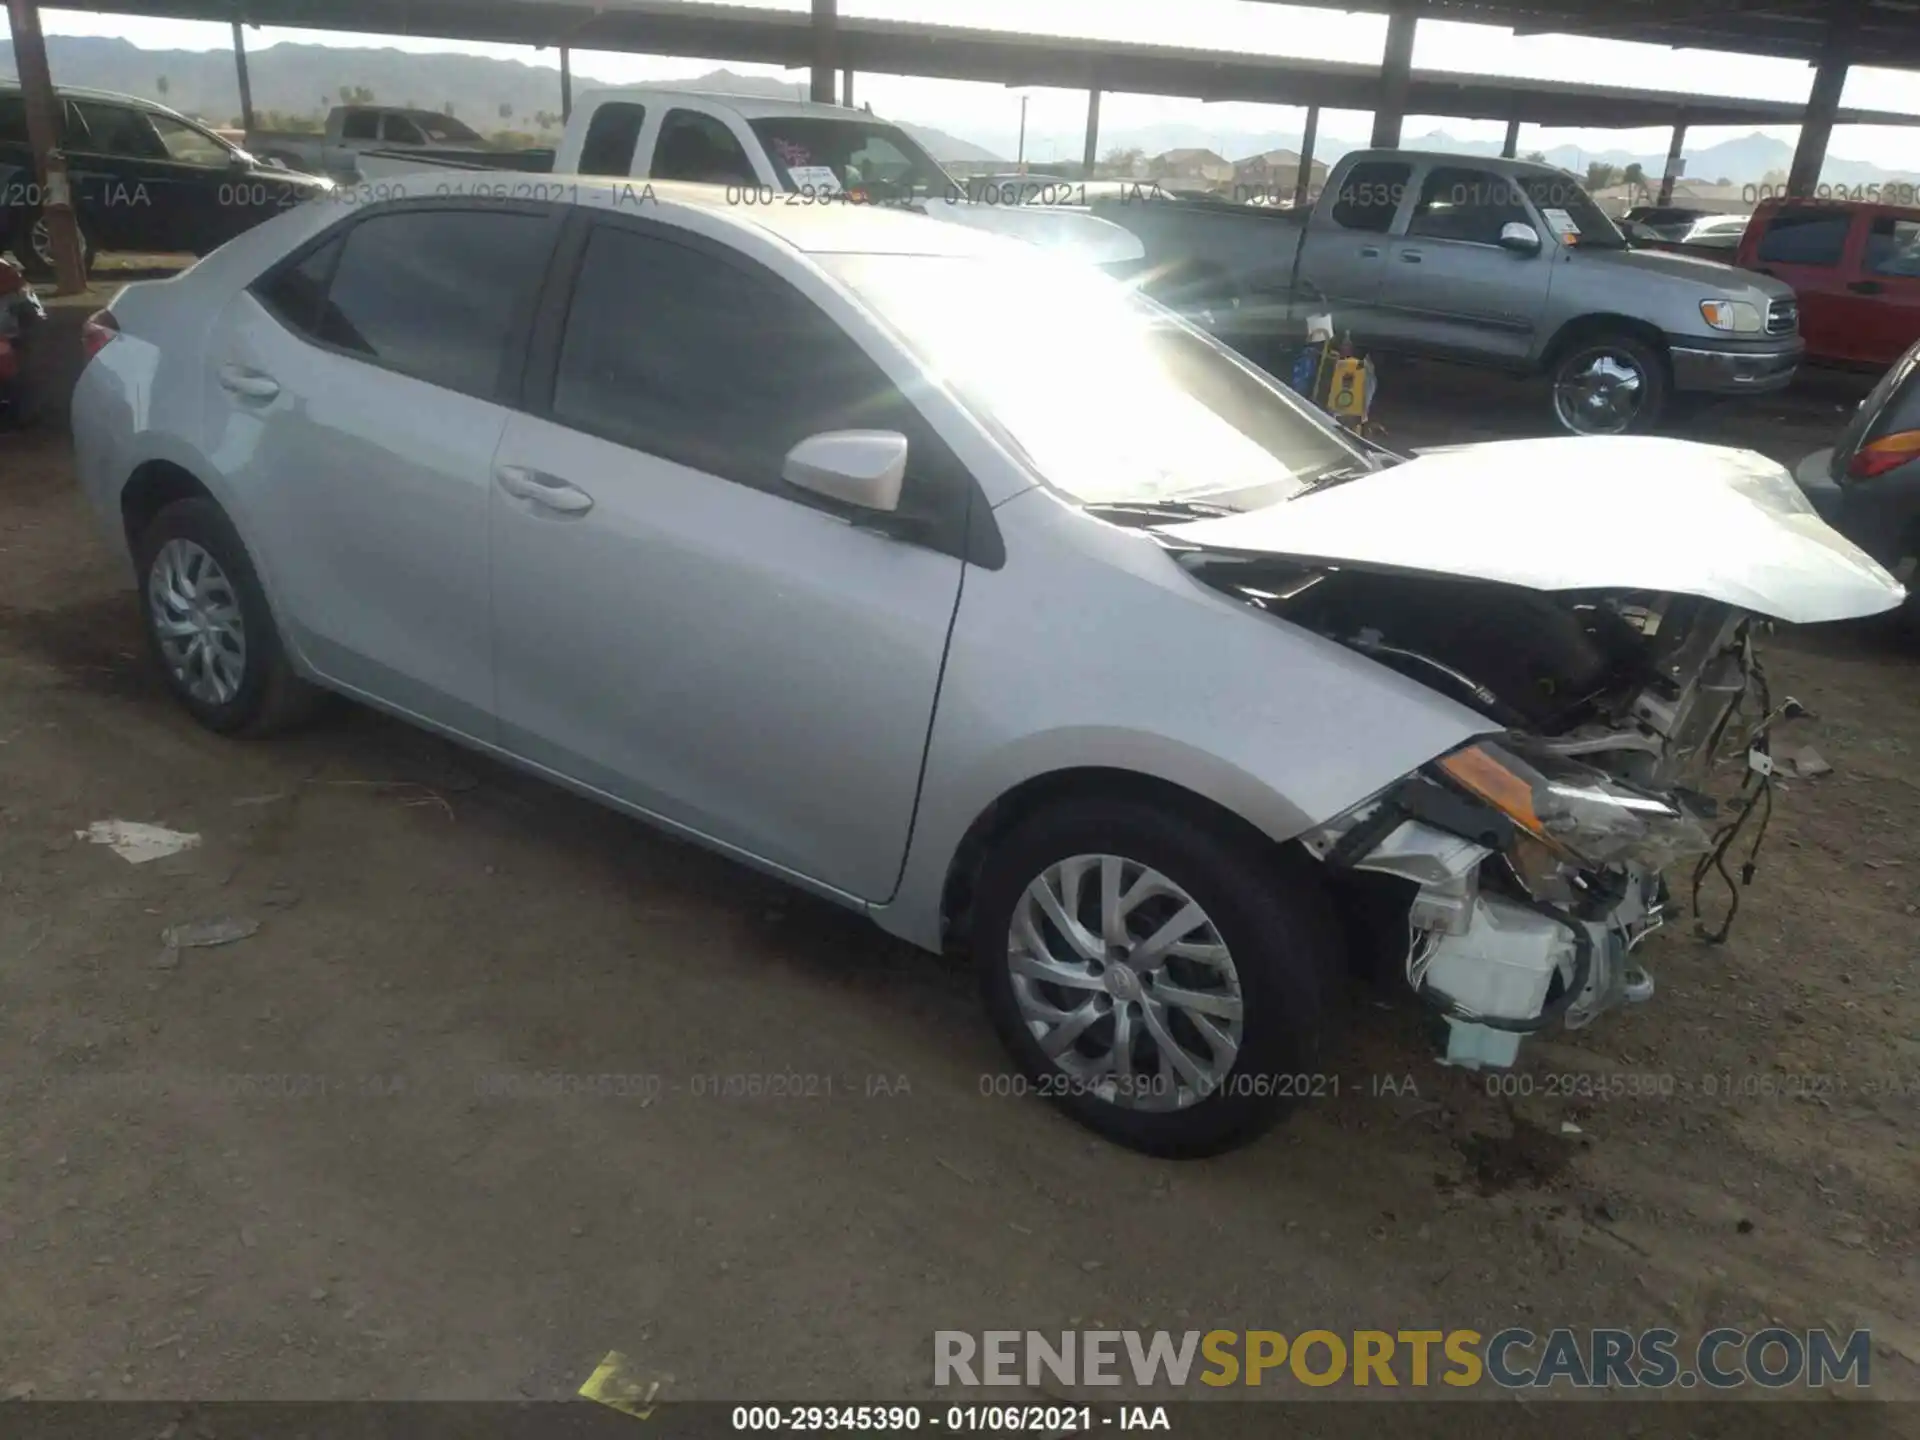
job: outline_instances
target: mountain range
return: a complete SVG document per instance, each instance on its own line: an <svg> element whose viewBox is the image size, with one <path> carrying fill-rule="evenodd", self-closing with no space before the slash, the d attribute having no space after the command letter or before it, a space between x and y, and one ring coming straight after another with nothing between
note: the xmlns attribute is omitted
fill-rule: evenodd
<svg viewBox="0 0 1920 1440"><path fill-rule="evenodd" d="M378 101L447 109L480 131L510 130L552 136L559 126L560 97L556 71L526 62L452 53L420 54L384 48L342 48L282 43L250 50L249 65L256 109L266 121L285 123L287 117L318 117L346 94L372 94ZM228 51L144 50L121 38L50 36L47 44L55 81L141 95L218 124L233 124L239 109L236 69ZM1299 150L1301 135L1294 131L1163 123L1103 130L1099 150L1137 149L1150 156L1181 148L1211 148L1231 160L1275 149ZM1688 177L1748 184L1788 167L1793 149L1786 141L1758 132L1686 152ZM996 114L961 137L893 115L942 162L983 164L1014 157L1018 134ZM719 70L669 83L736 93L804 99L805 85ZM1620 166L1638 162L1650 176L1662 173L1666 156L1618 149L1584 150L1564 145L1545 150L1547 161L1581 173L1594 160ZM1822 180L1847 185L1920 179L1916 174L1830 155ZM1027 160L1078 160L1085 140L1081 132L1034 130L1027 135ZM1469 154L1498 154L1499 142L1462 140L1440 131L1407 138L1407 146ZM1367 142L1334 136L1321 132L1315 159L1328 163ZM12 73L12 44L0 40L0 74ZM595 83L576 75L576 92Z"/></svg>

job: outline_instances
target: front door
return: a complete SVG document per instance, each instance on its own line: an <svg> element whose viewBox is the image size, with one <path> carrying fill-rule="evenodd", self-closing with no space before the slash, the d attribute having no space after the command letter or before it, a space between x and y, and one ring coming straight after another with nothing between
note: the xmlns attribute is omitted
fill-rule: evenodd
<svg viewBox="0 0 1920 1440"><path fill-rule="evenodd" d="M1436 164L1427 171L1404 235L1391 241L1380 297L1383 327L1406 348L1446 356L1492 357L1522 366L1532 352L1549 289L1550 264L1542 250L1529 253L1506 250L1499 242L1503 227L1512 222L1539 229L1514 181L1480 168Z"/></svg>
<svg viewBox="0 0 1920 1440"><path fill-rule="evenodd" d="M493 686L488 578L491 469L508 415L501 396L517 385L528 318L557 234L558 217L537 208L442 202L373 209L268 275L226 307L209 338L206 399L211 447L232 479L231 508L267 583L283 633L316 670L336 683L417 717L478 738L491 737Z"/></svg>
<svg viewBox="0 0 1920 1440"><path fill-rule="evenodd" d="M760 862L860 900L885 901L898 881L963 565L952 536L964 533L971 481L868 354L793 284L728 249L667 226L581 217L581 256L568 307L535 357L527 410L509 422L494 476L493 588L501 743L513 751ZM879 533L780 478L786 451L808 435L850 428L906 433L912 450L901 511L930 517L919 540Z"/></svg>
<svg viewBox="0 0 1920 1440"><path fill-rule="evenodd" d="M1754 268L1791 285L1799 300L1800 329L1810 355L1831 360L1863 359L1858 337L1853 333L1846 258L1857 212L1853 206L1788 203L1773 211L1757 245Z"/></svg>

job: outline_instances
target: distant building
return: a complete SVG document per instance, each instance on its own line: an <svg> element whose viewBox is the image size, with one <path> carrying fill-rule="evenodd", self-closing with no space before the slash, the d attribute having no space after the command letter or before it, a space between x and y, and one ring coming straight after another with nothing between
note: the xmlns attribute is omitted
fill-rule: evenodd
<svg viewBox="0 0 1920 1440"><path fill-rule="evenodd" d="M1236 191L1250 195L1278 196L1283 199L1290 198L1298 186L1301 156L1291 150L1277 149L1240 159L1233 164L1233 183ZM1328 172L1327 165L1316 162L1311 166L1308 189L1316 193L1323 185Z"/></svg>
<svg viewBox="0 0 1920 1440"><path fill-rule="evenodd" d="M1223 157L1209 149L1182 147L1151 158L1147 168L1152 178L1166 184L1190 188L1232 185L1235 178L1235 166Z"/></svg>

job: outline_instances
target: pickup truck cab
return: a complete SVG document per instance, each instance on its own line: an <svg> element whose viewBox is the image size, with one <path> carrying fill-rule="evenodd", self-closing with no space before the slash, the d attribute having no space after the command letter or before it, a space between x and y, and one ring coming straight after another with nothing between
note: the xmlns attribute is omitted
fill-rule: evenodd
<svg viewBox="0 0 1920 1440"><path fill-rule="evenodd" d="M329 111L323 134L256 131L248 133L248 147L263 157L293 170L325 175L350 182L379 178L398 169L413 154L442 155L489 168L536 169L552 161L552 151L502 149L489 144L480 134L453 116L440 112L404 106L343 105Z"/></svg>
<svg viewBox="0 0 1920 1440"><path fill-rule="evenodd" d="M1143 240L1156 294L1234 343L1287 341L1303 334L1307 315L1332 311L1336 328L1365 347L1422 354L1549 379L1553 417L1572 433L1622 433L1654 427L1674 395L1767 392L1788 385L1802 356L1794 296L1786 284L1711 261L1632 248L1572 175L1541 164L1438 153L1362 150L1340 160L1318 202L1305 212L1214 202L1097 201L1090 209L1133 230Z"/></svg>
<svg viewBox="0 0 1920 1440"><path fill-rule="evenodd" d="M204 255L257 224L332 188L331 182L268 165L194 121L163 106L126 95L63 86L58 90L60 146L67 156L75 212L87 264L99 250ZM32 278L50 278L54 270L51 241L42 213L44 199L28 141L24 103L18 85L0 82L0 250L11 249Z"/></svg>
<svg viewBox="0 0 1920 1440"><path fill-rule="evenodd" d="M446 153L416 152L403 168L550 170L560 175L703 183L725 187L729 206L755 207L865 203L887 206L1018 238L1119 273L1137 266L1144 254L1142 244L1124 228L1080 211L977 201L905 129L861 110L834 105L648 86L589 91L579 96L557 154L515 165L496 156L474 159ZM393 154L384 150L361 161L364 174ZM525 193L538 199L539 186L533 183Z"/></svg>
<svg viewBox="0 0 1920 1440"><path fill-rule="evenodd" d="M1909 186L1901 195L1904 205L1836 200L1766 199L1756 209L1736 253L1739 265L1789 284L1797 296L1808 357L1822 362L1883 368L1900 358L1920 335L1920 199Z"/></svg>

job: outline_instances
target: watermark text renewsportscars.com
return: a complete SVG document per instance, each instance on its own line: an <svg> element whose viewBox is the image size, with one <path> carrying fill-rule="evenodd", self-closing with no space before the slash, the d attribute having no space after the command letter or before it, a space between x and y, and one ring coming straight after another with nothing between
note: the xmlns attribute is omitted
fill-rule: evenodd
<svg viewBox="0 0 1920 1440"><path fill-rule="evenodd" d="M1775 1326L1752 1331L1718 1327L1688 1341L1673 1329L1558 1328L1542 1333L1518 1327L1487 1333L1473 1329L1225 1330L936 1331L933 1381L937 1388L1034 1386L1177 1388L1494 1387L1509 1390L1771 1389L1870 1386L1872 1344L1870 1331L1793 1330Z"/></svg>

